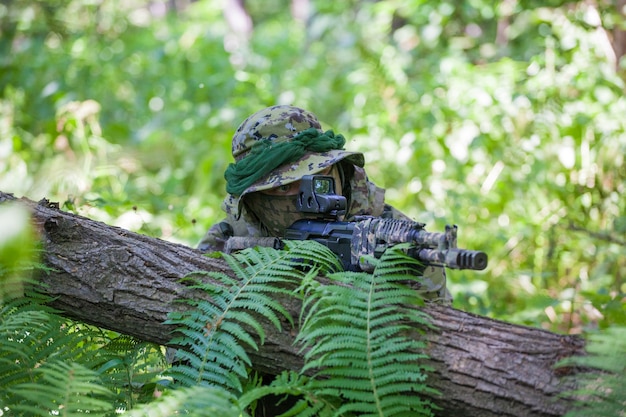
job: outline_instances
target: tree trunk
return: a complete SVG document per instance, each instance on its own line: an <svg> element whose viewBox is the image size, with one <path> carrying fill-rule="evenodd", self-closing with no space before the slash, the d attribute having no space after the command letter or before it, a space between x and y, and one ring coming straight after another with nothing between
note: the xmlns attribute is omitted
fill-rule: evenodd
<svg viewBox="0 0 626 417"><path fill-rule="evenodd" d="M186 274L197 271L216 271L235 276L224 261L207 257L192 248L141 235L58 210L58 206L43 199L38 203L22 198L19 202L29 207L44 247L43 260L54 271L39 274L38 279L47 285L47 292L55 298L52 305L69 317L159 344L167 344L171 338L172 328L162 324L169 312L186 308L175 299L204 295L193 293L177 281ZM561 379L564 370L555 371L552 366L563 357L584 354L584 341L579 337L556 334L539 329L516 325L479 316L448 307L429 305L422 309L430 316L436 329L426 332L428 364L434 369L428 383L443 394L433 401L443 409L437 413L443 416L561 416L570 408L571 401L557 396L567 388ZM286 324L280 333L268 324L266 341L259 351L248 351L256 369L265 373L276 374L284 370L299 370L304 360L293 343L296 332ZM294 298L284 297L284 305L294 317L298 316L300 305ZM15 198L0 192L0 201Z"/></svg>
<svg viewBox="0 0 626 417"><path fill-rule="evenodd" d="M612 39L611 44L615 54L615 64L616 70L624 76L624 72L621 65L621 60L626 54L626 30L624 30L624 23L626 20L626 0L617 0L615 7L618 18L618 23L612 30Z"/></svg>

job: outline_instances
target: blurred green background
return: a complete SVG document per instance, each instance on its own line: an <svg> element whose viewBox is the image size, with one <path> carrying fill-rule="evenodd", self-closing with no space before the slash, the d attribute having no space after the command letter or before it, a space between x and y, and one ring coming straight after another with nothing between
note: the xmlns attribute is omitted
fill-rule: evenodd
<svg viewBox="0 0 626 417"><path fill-rule="evenodd" d="M45 197L78 214L155 237L195 246L208 227L221 218L220 204L225 194L224 170L230 161L230 140L238 124L251 113L273 104L293 104L314 111L326 126L347 137L347 149L364 151L370 179L387 189L387 200L433 231L441 231L447 223L459 224L459 246L487 251L491 262L486 272L449 271L449 284L458 309L569 334L626 322L626 166L626 101L624 94L624 13L613 3L545 1L304 0L196 0L61 0L39 1L12 0L0 3L0 190L35 200Z"/></svg>

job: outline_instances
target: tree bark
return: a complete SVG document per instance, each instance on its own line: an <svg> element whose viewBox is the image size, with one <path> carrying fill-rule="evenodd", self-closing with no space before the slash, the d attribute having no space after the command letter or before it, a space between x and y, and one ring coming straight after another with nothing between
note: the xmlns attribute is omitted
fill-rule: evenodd
<svg viewBox="0 0 626 417"><path fill-rule="evenodd" d="M206 296L193 292L178 281L185 275L197 271L216 271L235 276L223 260L204 256L195 249L135 233L59 210L57 205L44 200L37 203L22 197L18 202L30 208L33 220L44 247L43 260L54 271L38 274L37 278L47 285L47 292L54 298L52 305L69 317L145 340L167 345L172 337L172 328L163 324L169 312L186 308L176 299ZM558 396L568 387L562 380L563 374L574 370L554 370L553 365L564 357L584 354L584 341L580 337L557 334L534 328L516 325L471 314L449 307L429 305L422 309L431 317L436 329L426 332L428 364L434 369L427 383L443 394L432 401L443 410L437 411L440 416L561 416L569 410L572 401ZM248 351L256 370L275 375L284 370L299 370L304 360L294 345L296 330L285 324L282 332L266 325L267 338L259 351ZM293 317L297 317L301 306L295 298L284 297L283 303ZM0 192L0 202L16 198ZM420 337L417 328L414 337Z"/></svg>
<svg viewBox="0 0 626 417"><path fill-rule="evenodd" d="M615 7L618 18L618 24L612 30L612 39L611 44L615 54L615 67L618 73L624 76L624 71L621 65L621 60L626 54L626 30L624 30L624 23L626 20L626 0L617 0Z"/></svg>

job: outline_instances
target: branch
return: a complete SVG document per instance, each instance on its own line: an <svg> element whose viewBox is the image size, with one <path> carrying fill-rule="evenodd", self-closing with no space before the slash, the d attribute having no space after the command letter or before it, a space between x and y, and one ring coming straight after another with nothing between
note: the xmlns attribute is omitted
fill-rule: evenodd
<svg viewBox="0 0 626 417"><path fill-rule="evenodd" d="M606 242L618 244L622 246L626 246L626 240L621 239L608 233L596 232L587 229L583 227L579 226L572 222L569 222L568 229L572 231L580 232L584 233L593 238L600 240L606 241Z"/></svg>

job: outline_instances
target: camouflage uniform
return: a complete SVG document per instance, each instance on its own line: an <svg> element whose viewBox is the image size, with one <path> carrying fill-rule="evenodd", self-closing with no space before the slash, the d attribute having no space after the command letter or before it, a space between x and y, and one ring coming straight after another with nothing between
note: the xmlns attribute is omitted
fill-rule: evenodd
<svg viewBox="0 0 626 417"><path fill-rule="evenodd" d="M264 201L271 206L265 207L255 197L262 194L257 192L282 186L300 180L303 175L319 173L332 167L333 176L343 184L343 189L347 191L348 205L347 213L342 220L353 221L356 216L366 215L387 218L410 220L407 216L384 202L385 191L369 180L363 167L364 159L362 153L346 151L342 149L334 149L324 152L307 152L296 161L279 166L248 187L239 195L228 194L221 206L227 217L211 227L198 246L201 251L224 251L228 240L231 236L252 237L281 236L275 228L273 233L266 224L269 217L284 215L287 207L278 201L284 197L264 197ZM260 139L268 139L275 142L288 141L302 131L311 128L321 131L321 126L315 115L305 110L290 106L275 106L261 110L248 118L238 128L233 138L232 153L236 161L240 161L250 154L251 147ZM452 299L446 288L446 279L444 267L427 267L418 290L428 299L449 303ZM301 212L298 217L304 217ZM343 169L335 170L339 166Z"/></svg>

